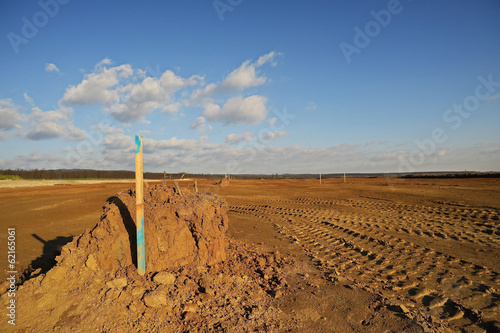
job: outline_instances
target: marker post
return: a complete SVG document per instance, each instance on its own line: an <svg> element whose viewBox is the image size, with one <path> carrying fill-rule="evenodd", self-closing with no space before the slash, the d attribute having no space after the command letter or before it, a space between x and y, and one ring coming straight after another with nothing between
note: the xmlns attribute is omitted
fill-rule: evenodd
<svg viewBox="0 0 500 333"><path fill-rule="evenodd" d="M143 147L142 136L137 135L135 138L136 144L136 157L135 162L136 174L136 222L137 244L137 257L138 273L143 276L145 272L145 251L144 228L144 218L143 195Z"/></svg>

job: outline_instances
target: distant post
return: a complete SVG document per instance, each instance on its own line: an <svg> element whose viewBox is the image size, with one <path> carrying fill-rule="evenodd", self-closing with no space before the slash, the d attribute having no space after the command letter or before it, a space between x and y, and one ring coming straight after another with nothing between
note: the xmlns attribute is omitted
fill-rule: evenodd
<svg viewBox="0 0 500 333"><path fill-rule="evenodd" d="M344 183L346 183L346 174L344 171Z"/></svg>
<svg viewBox="0 0 500 333"><path fill-rule="evenodd" d="M135 138L136 144L136 158L135 162L136 172L136 222L137 244L137 253L138 273L143 276L145 272L145 252L144 229L144 218L143 195L143 147L142 136L137 135Z"/></svg>
<svg viewBox="0 0 500 333"><path fill-rule="evenodd" d="M321 172L319 176L320 184L321 186L322 183L322 177Z"/></svg>
<svg viewBox="0 0 500 333"><path fill-rule="evenodd" d="M177 191L181 196L183 195L181 189L180 189L178 181L174 181L175 186Z"/></svg>

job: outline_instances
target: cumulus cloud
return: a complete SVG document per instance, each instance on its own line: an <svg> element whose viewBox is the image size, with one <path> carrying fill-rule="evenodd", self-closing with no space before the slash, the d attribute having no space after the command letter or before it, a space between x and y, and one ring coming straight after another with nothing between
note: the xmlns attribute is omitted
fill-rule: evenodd
<svg viewBox="0 0 500 333"><path fill-rule="evenodd" d="M34 129L27 134L27 138L33 140L37 140L35 141L54 138L64 135L64 127L54 122L43 122L36 125Z"/></svg>
<svg viewBox="0 0 500 333"><path fill-rule="evenodd" d="M272 66L276 66L276 58L281 54L274 51L260 57L257 61L253 62L249 60L244 61L241 65L225 77L221 83L212 83L208 84L203 88L198 89L193 92L188 102L189 105L195 105L201 101L210 97L217 93L226 93L243 90L247 88L259 86L263 84L267 81L267 78L259 73L258 68L269 62Z"/></svg>
<svg viewBox="0 0 500 333"><path fill-rule="evenodd" d="M126 92L122 101L111 106L111 113L114 118L122 122L126 122L143 120L145 116L153 112L154 110L162 108L162 111L166 113L174 113L178 111L180 107L179 103L169 103L176 92L184 88L198 84L200 81L200 76L193 76L189 78L183 78L174 74L171 70L166 70L159 79L148 77L138 84L132 84L123 88L122 91Z"/></svg>
<svg viewBox="0 0 500 333"><path fill-rule="evenodd" d="M121 79L127 78L133 74L133 71L130 65L127 64L109 68L103 67L99 67L97 71L86 75L83 81L76 86L71 85L67 89L61 101L67 105L81 105L102 104L109 105L119 100L119 94L117 89L115 89Z"/></svg>
<svg viewBox="0 0 500 333"><path fill-rule="evenodd" d="M245 132L240 134L236 134L232 133L227 135L225 141L226 144L233 145L238 144L242 142L249 142L253 139L254 135L252 132Z"/></svg>
<svg viewBox="0 0 500 333"><path fill-rule="evenodd" d="M128 64L108 68L112 61L106 58L96 65L93 72L85 75L83 80L77 85L68 87L61 101L63 105L102 105L105 111L109 112L116 120L126 123L130 122L145 121L146 116L158 109L167 114L173 114L178 112L182 105L179 101L175 101L174 95L179 91L203 83L203 78L197 75L185 78L177 75L170 70L166 70L159 78L147 76L147 72L143 70L135 70Z"/></svg>
<svg viewBox="0 0 500 333"><path fill-rule="evenodd" d="M255 64L250 64L250 61L245 61L240 67L229 74L224 80L221 85L221 89L230 91L235 90L242 90L246 88L251 87L262 85L266 82L266 77L262 76L259 77L256 72L256 68Z"/></svg>
<svg viewBox="0 0 500 333"><path fill-rule="evenodd" d="M52 63L47 63L45 67L45 71L48 72L60 72L59 68L54 64Z"/></svg>
<svg viewBox="0 0 500 333"><path fill-rule="evenodd" d="M220 86L221 89L229 91L242 90L247 88L261 85L265 83L267 79L265 76L259 76L257 69L266 63L273 61L277 55L277 53L273 51L268 54L261 56L256 62L252 63L248 60L242 63L242 65L229 74L223 81Z"/></svg>
<svg viewBox="0 0 500 333"><path fill-rule="evenodd" d="M223 125L246 123L253 124L258 124L266 118L268 111L266 106L267 98L259 95L254 95L245 98L238 96L228 99L222 108L215 104L211 103L206 106L202 114L207 120L214 122L221 122L225 124Z"/></svg>
<svg viewBox="0 0 500 333"><path fill-rule="evenodd" d="M0 130L9 130L17 127L19 122L23 120L23 116L20 112L20 107L15 105L10 98L5 99L0 99Z"/></svg>
<svg viewBox="0 0 500 333"><path fill-rule="evenodd" d="M32 107L32 113L28 116L31 126L31 130L26 134L26 138L37 141L61 137L67 140L72 140L79 141L84 139L88 136L86 132L74 126L72 119L73 109L68 107L62 106L54 110L48 111L44 111L37 107Z"/></svg>
<svg viewBox="0 0 500 333"><path fill-rule="evenodd" d="M157 110L167 114L177 114L183 106L192 106L204 108L203 118L209 121L219 121L228 125L242 122L256 124L263 120L262 116L268 112L265 104L266 100L263 96L237 97L231 98L225 102L224 106L219 107L213 99L213 94L239 91L264 84L268 80L265 76L259 73L259 68L265 64L275 65L279 53L271 52L260 57L254 62L247 60L229 74L219 83L205 83L205 78L201 76L182 77L167 69L159 78L148 76L148 72L141 69L134 70L128 63L113 67L111 59L105 58L95 66L93 72L86 74L80 83L68 87L60 101L61 105L71 106L80 105L101 105L104 111L108 112L117 120L124 123L146 121L147 116ZM180 100L175 96L180 95Z"/></svg>

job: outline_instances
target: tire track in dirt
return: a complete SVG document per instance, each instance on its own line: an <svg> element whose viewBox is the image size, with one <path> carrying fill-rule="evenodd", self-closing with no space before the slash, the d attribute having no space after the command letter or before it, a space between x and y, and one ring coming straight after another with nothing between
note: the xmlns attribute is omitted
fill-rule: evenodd
<svg viewBox="0 0 500 333"><path fill-rule="evenodd" d="M392 231L411 233L423 237L455 237L459 240L498 245L498 240L489 233L481 233L472 226L491 225L498 229L498 211L491 209L480 210L472 209L432 207L360 200L319 200L303 198L289 200L270 197L238 198L230 207L233 213L267 221L276 225L279 231L306 251L327 276L340 280L345 278L365 286L387 298L392 299L408 308L423 312L435 322L446 322L453 327L462 328L473 332L483 329L492 330L500 327L500 275L491 269L414 243L388 233ZM354 213L341 214L331 209L335 204L355 208ZM464 218L460 224L445 221L452 221L459 216ZM436 221L442 225L432 224Z"/></svg>
<svg viewBox="0 0 500 333"><path fill-rule="evenodd" d="M411 205L399 203L378 202L361 200L329 200L305 198L289 199L261 196L256 197L233 197L237 199L248 201L260 201L287 204L300 204L306 206L318 206L328 209L335 206L344 206L359 209L362 217L361 223L367 223L371 222L386 230L404 233L414 236L445 239L450 239L461 242L475 243L487 246L491 245L500 246L500 210L488 208L477 209L473 207L468 208L456 207L435 207L419 205ZM304 209L291 209L293 213L302 213ZM373 216L367 219L369 215Z"/></svg>

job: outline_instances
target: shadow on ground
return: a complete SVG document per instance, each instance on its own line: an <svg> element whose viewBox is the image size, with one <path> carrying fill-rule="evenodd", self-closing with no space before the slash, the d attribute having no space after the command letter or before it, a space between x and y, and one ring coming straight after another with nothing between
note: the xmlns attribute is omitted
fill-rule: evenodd
<svg viewBox="0 0 500 333"><path fill-rule="evenodd" d="M35 277L41 274L48 272L57 263L55 259L57 256L61 254L62 247L73 240L73 236L59 236L54 239L46 241L42 238L36 234L32 234L33 237L39 241L44 244L42 255L37 258L31 262L27 270L23 273L22 280L26 280L29 278Z"/></svg>

